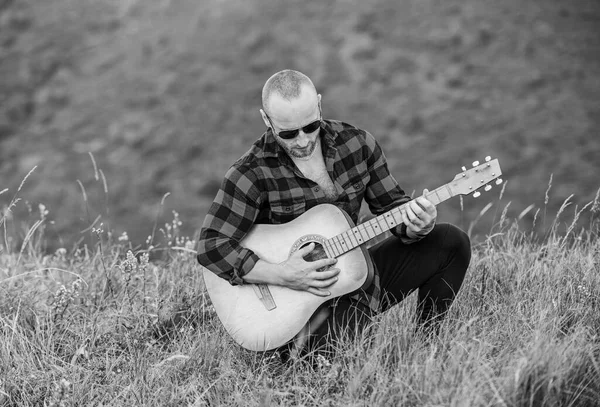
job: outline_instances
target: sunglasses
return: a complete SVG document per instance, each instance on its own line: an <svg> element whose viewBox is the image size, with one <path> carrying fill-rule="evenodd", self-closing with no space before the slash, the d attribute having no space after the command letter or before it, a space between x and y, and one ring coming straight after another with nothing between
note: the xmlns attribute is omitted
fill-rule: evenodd
<svg viewBox="0 0 600 407"><path fill-rule="evenodd" d="M300 130L308 134L313 132L317 130L321 125L321 118L314 121L299 129L281 131L281 132L275 135L283 139L288 140L292 139L298 136ZM272 122L268 115L265 114L271 125L274 134L274 127Z"/></svg>

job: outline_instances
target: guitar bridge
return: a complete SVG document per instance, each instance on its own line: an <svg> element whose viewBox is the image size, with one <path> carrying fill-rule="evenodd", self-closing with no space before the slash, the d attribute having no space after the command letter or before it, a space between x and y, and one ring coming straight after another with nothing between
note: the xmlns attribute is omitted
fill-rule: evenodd
<svg viewBox="0 0 600 407"><path fill-rule="evenodd" d="M257 296L262 303L265 307L268 312L276 308L277 306L267 284L253 284L253 288Z"/></svg>

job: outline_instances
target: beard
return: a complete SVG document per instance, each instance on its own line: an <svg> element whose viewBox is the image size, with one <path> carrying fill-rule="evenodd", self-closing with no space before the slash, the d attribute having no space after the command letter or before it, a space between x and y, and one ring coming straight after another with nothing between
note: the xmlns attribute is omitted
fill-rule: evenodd
<svg viewBox="0 0 600 407"><path fill-rule="evenodd" d="M287 145L284 141L277 138L276 139L278 143L282 148L291 158L302 159L306 160L313 156L317 148L320 148L321 142L319 135L314 141L308 143L306 147L302 149L294 148Z"/></svg>
<svg viewBox="0 0 600 407"><path fill-rule="evenodd" d="M289 155L294 158L307 158L311 157L314 153L317 146L317 144L315 140L314 142L310 142L305 148L301 149L284 147L284 148Z"/></svg>

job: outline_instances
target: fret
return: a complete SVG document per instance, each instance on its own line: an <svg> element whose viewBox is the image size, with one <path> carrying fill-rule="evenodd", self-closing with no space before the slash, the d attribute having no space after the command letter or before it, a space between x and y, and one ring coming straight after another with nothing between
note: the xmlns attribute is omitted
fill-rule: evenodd
<svg viewBox="0 0 600 407"><path fill-rule="evenodd" d="M382 233L382 231L378 220L376 216L375 218L371 219L369 222L371 225L371 227L376 235L376 236Z"/></svg>
<svg viewBox="0 0 600 407"><path fill-rule="evenodd" d="M444 198L444 192L446 192L442 189L438 188L435 190L434 191L436 195L437 201L429 200L436 205L448 198Z"/></svg>
<svg viewBox="0 0 600 407"><path fill-rule="evenodd" d="M367 222L363 223L368 235L369 235L369 239L372 239L378 235L374 229L373 226L371 219Z"/></svg>
<svg viewBox="0 0 600 407"><path fill-rule="evenodd" d="M365 241L364 237L358 227L355 227L351 229L354 235L358 242L358 245L356 246L363 244Z"/></svg>
<svg viewBox="0 0 600 407"><path fill-rule="evenodd" d="M338 235L338 243L340 246L340 250L342 253L346 253L350 248L350 242L348 241L348 237L342 233L343 234Z"/></svg>
<svg viewBox="0 0 600 407"><path fill-rule="evenodd" d="M328 258L334 258L338 256L340 254L336 254L333 246L332 245L330 240L326 240L323 245L325 249L326 254Z"/></svg>
<svg viewBox="0 0 600 407"><path fill-rule="evenodd" d="M403 223L401 211L402 206L395 208L389 212L393 214L392 215L396 223L396 225L401 225L399 224Z"/></svg>
<svg viewBox="0 0 600 407"><path fill-rule="evenodd" d="M329 241L328 239L329 245L331 248L331 252L333 253L334 257L337 257L342 254L342 253L336 245L335 242L335 240L330 239Z"/></svg>
<svg viewBox="0 0 600 407"><path fill-rule="evenodd" d="M397 225L397 223L394 218L391 212L391 211L384 214L384 219L387 224L389 230L390 229L391 229Z"/></svg>
<svg viewBox="0 0 600 407"><path fill-rule="evenodd" d="M447 183L446 185L440 188L441 189L445 189L448 194L448 197L443 200L446 200L456 195L453 193L449 185Z"/></svg>
<svg viewBox="0 0 600 407"><path fill-rule="evenodd" d="M432 198L427 198L436 205L440 202L444 201L443 200L440 196L439 192L439 188L433 191L435 194L437 198L437 202L434 202Z"/></svg>
<svg viewBox="0 0 600 407"><path fill-rule="evenodd" d="M372 237L368 232L368 231L364 222L363 224L358 225L357 230L358 228L359 232L363 238L363 243L369 241ZM364 237L366 234L366 240Z"/></svg>
<svg viewBox="0 0 600 407"><path fill-rule="evenodd" d="M342 240L340 235L337 235L332 238L332 241L333 239L337 251L338 251L342 254L345 252L344 245L343 245L341 240Z"/></svg>
<svg viewBox="0 0 600 407"><path fill-rule="evenodd" d="M350 250L351 248L351 244L349 240L347 238L347 232L341 233L343 234L338 235L339 239L339 243L342 249L342 253L344 253Z"/></svg>
<svg viewBox="0 0 600 407"><path fill-rule="evenodd" d="M381 233L385 232L385 231L389 230L387 227L387 223L382 225L383 215L380 215L375 218L376 221L378 226L379 226L380 232Z"/></svg>
<svg viewBox="0 0 600 407"><path fill-rule="evenodd" d="M370 225L372 230L373 228L373 233L375 233L375 237L379 236L379 235L384 232L382 231L378 221L377 222L377 218L374 218L369 221L369 227Z"/></svg>
<svg viewBox="0 0 600 407"><path fill-rule="evenodd" d="M334 236L331 240L333 241L334 246L336 249L340 254L344 252L341 244L339 241L339 235L336 235L338 236Z"/></svg>
<svg viewBox="0 0 600 407"><path fill-rule="evenodd" d="M346 232L348 237L348 240L351 244L352 248L359 246L359 243L354 235L353 230L351 229Z"/></svg>

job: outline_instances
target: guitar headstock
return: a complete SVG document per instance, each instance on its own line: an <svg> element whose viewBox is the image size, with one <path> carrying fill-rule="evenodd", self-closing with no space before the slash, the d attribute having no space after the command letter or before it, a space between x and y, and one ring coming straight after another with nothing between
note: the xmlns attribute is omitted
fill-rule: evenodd
<svg viewBox="0 0 600 407"><path fill-rule="evenodd" d="M491 160L489 156L485 158L485 162L481 164L477 161L473 162L473 168L467 170L466 167L462 167L463 171L455 176L452 182L449 183L452 190L455 195L467 195L473 193L473 197L477 198L481 193L477 190L483 187L487 192L493 187L489 183L496 179L495 185L499 185L503 182L501 178L499 178L502 174L499 164L498 159Z"/></svg>

